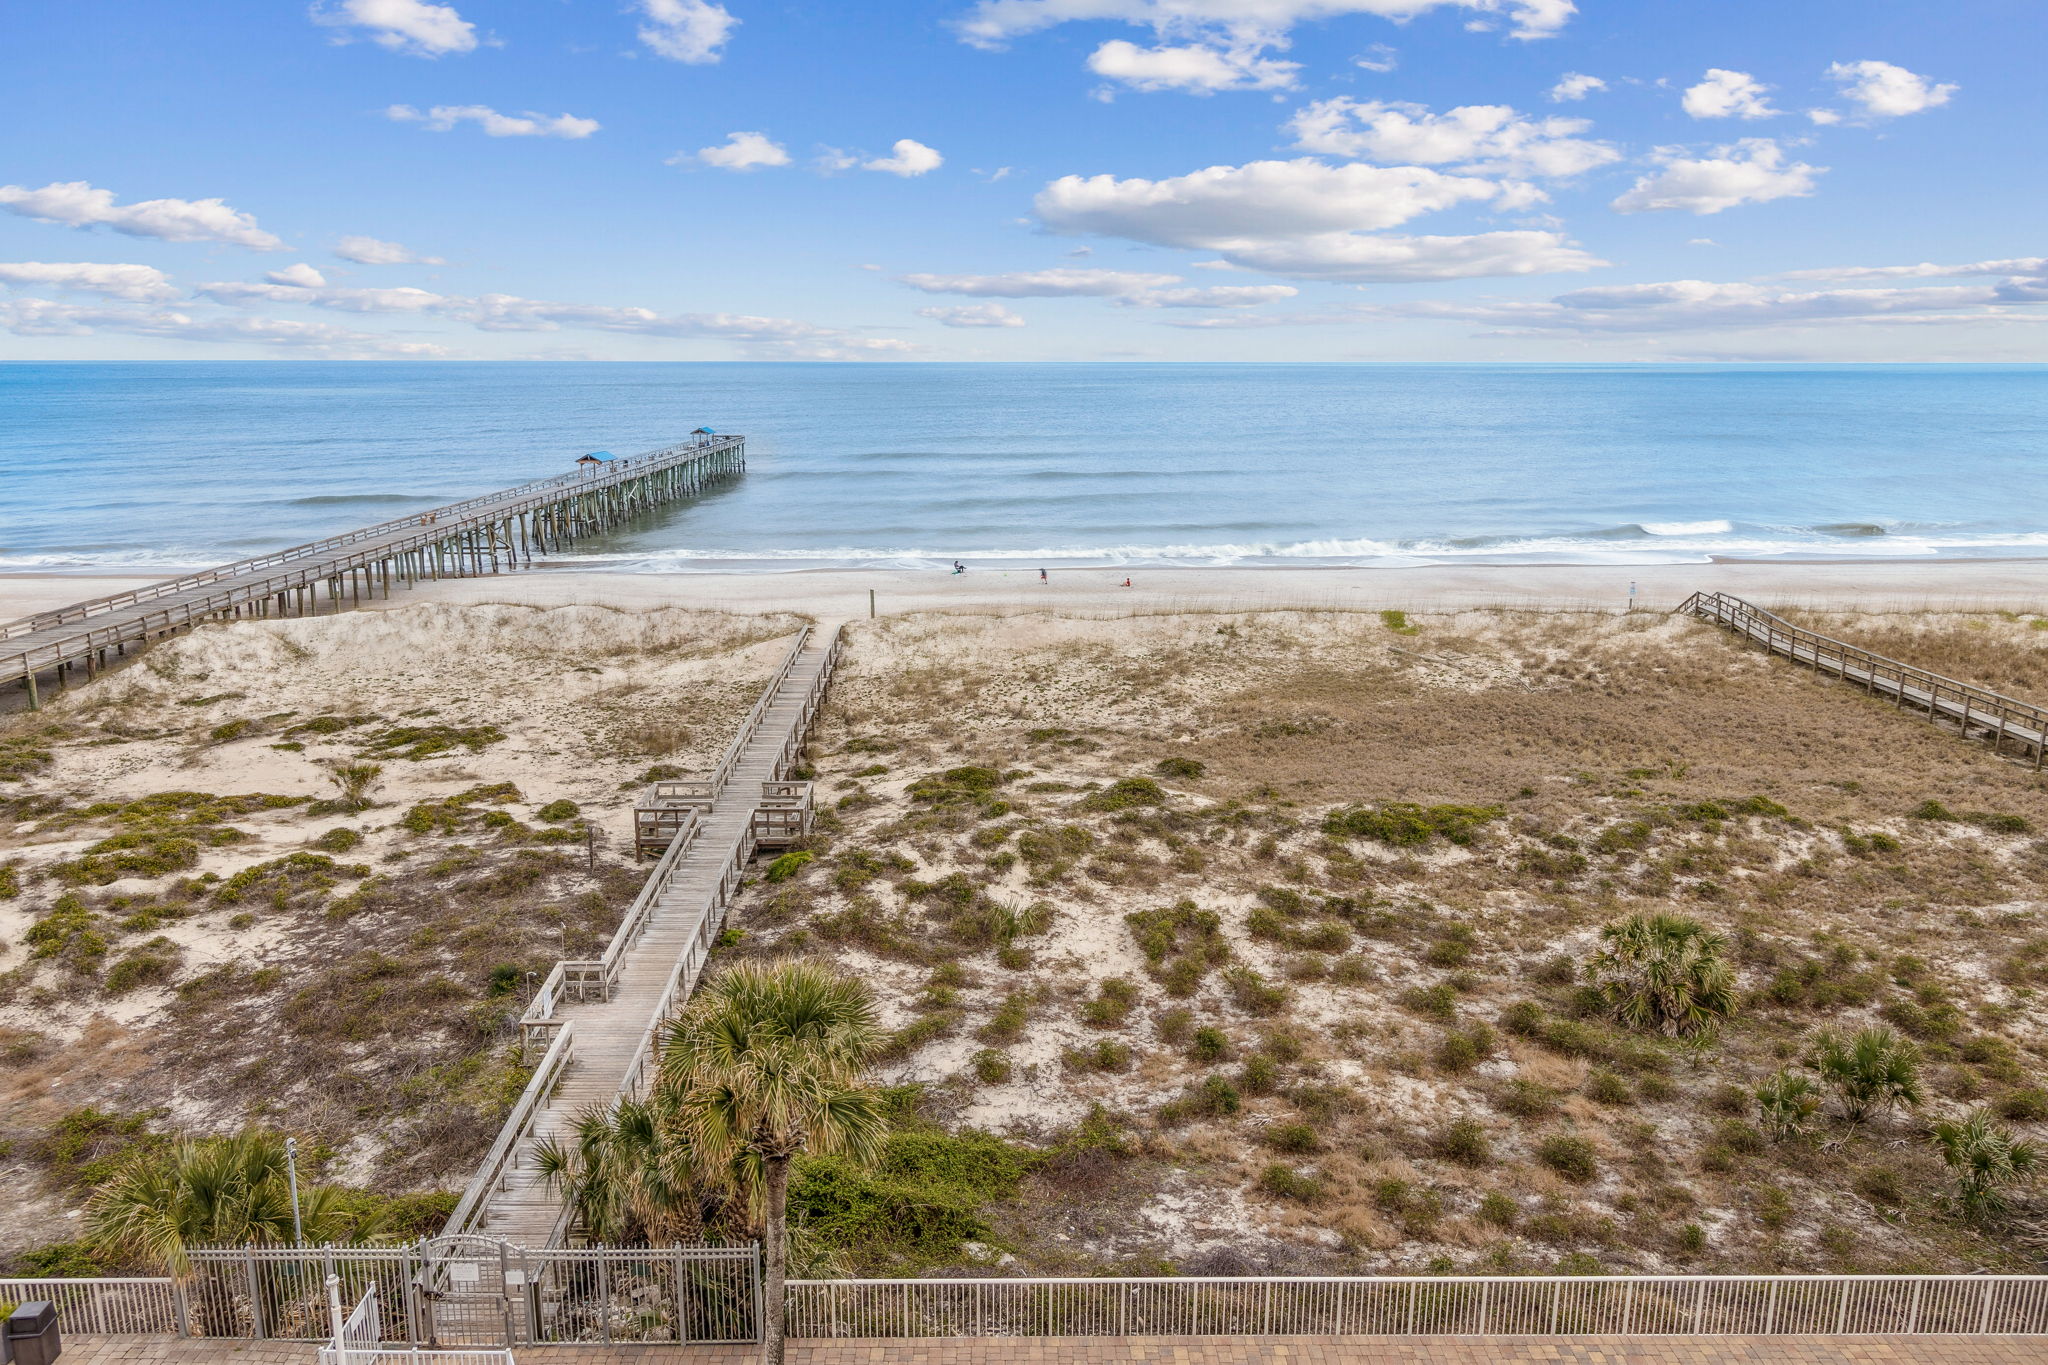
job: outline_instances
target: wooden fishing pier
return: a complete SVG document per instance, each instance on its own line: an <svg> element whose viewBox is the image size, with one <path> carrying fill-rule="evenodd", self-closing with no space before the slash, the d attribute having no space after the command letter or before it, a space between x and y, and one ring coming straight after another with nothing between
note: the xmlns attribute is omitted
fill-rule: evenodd
<svg viewBox="0 0 2048 1365"><path fill-rule="evenodd" d="M536 1168L536 1150L543 1141L572 1142L576 1117L646 1093L658 1063L665 1025L689 1003L747 864L760 847L786 847L811 827L811 783L789 780L839 654L839 627L803 627L711 774L694 780L651 784L635 803L641 847L666 835L658 862L600 958L557 962L520 1021L528 1056L540 1056L535 1071L441 1235L482 1234L531 1249L558 1246L570 1231L570 1211Z"/></svg>
<svg viewBox="0 0 2048 1365"><path fill-rule="evenodd" d="M2048 743L2048 710L1992 691L1892 659L1796 625L1746 601L1723 593L1696 593L1676 610L1722 625L1776 655L1804 664L1910 709L1925 712L1929 720L1953 723L1964 736L1989 739L1995 751L2004 752L2009 745L2038 771L2043 767L2044 743Z"/></svg>
<svg viewBox="0 0 2048 1365"><path fill-rule="evenodd" d="M27 690L31 709L40 705L42 674L61 689L76 670L91 678L117 655L208 620L317 614L335 611L425 580L498 573L531 565L535 557L619 524L652 507L692 496L745 470L744 437L703 434L631 457L600 461L585 456L577 471L466 500L358 530L0 624L0 679L18 679Z"/></svg>

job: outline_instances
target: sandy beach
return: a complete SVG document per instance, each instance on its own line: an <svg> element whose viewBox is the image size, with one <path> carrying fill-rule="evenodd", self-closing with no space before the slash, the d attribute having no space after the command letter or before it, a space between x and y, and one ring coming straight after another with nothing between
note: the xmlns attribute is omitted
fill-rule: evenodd
<svg viewBox="0 0 2048 1365"><path fill-rule="evenodd" d="M1676 565L1468 565L1383 569L1158 568L1053 570L1043 584L1032 570L945 572L828 570L765 574L622 574L553 569L428 584L390 599L393 605L425 600L448 602L513 601L541 605L592 603L642 607L669 605L749 613L793 612L825 620L867 616L871 590L879 616L935 611L1043 610L1090 615L1189 610L1240 611L1272 608L1433 610L1495 606L1531 609L1618 610L1633 606L1668 611L1696 590L1724 591L1772 606L1879 610L1968 609L2035 610L2048 603L2048 558L1897 562L1880 560L1772 562L1737 561ZM69 574L0 574L0 619L10 619L157 581L155 577Z"/></svg>

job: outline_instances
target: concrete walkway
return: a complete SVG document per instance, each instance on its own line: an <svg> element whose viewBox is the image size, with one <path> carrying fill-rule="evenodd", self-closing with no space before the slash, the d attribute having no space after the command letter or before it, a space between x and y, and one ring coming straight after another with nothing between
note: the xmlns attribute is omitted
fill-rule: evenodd
<svg viewBox="0 0 2048 1365"><path fill-rule="evenodd" d="M787 1365L1116 1365L1142 1361L1158 1365L1882 1365L2039 1365L2048 1358L2048 1338L2016 1336L1770 1337L1467 1337L1219 1337L798 1340L788 1343ZM79 1337L67 1342L62 1360L68 1365L305 1365L316 1359L316 1347L289 1343L132 1337ZM753 1347L592 1346L527 1347L514 1352L519 1365L745 1365L757 1358Z"/></svg>

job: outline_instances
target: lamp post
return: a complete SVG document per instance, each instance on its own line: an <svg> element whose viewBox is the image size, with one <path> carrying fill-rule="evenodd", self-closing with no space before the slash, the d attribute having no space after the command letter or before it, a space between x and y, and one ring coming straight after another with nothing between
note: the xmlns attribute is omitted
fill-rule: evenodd
<svg viewBox="0 0 2048 1365"><path fill-rule="evenodd" d="M304 1242L296 1170L296 1139L288 1136L285 1143L288 1171L288 1180L292 1205L294 1232L294 1244L303 1246Z"/></svg>

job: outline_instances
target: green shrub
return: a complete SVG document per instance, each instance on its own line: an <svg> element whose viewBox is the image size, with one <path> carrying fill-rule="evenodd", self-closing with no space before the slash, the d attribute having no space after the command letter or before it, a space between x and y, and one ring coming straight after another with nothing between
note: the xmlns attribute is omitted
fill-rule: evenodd
<svg viewBox="0 0 2048 1365"><path fill-rule="evenodd" d="M1493 1158L1491 1140L1483 1125L1471 1118L1462 1118L1449 1123L1437 1136L1433 1145L1437 1156L1462 1165L1476 1167L1489 1164Z"/></svg>
<svg viewBox="0 0 2048 1365"><path fill-rule="evenodd" d="M1067 1069L1077 1071L1116 1072L1128 1069L1132 1062L1132 1052L1129 1046L1118 1041L1104 1038L1084 1048L1062 1050L1062 1063Z"/></svg>
<svg viewBox="0 0 2048 1365"><path fill-rule="evenodd" d="M1405 1008L1428 1017L1444 1021L1451 1021L1456 1015L1457 991L1447 983L1426 988L1411 988L1403 992L1398 998L1399 1003Z"/></svg>
<svg viewBox="0 0 2048 1365"><path fill-rule="evenodd" d="M1249 1057L1238 1075L1237 1086L1244 1095L1261 1096L1272 1094L1279 1086L1279 1065L1273 1058L1262 1053Z"/></svg>
<svg viewBox="0 0 2048 1365"><path fill-rule="evenodd" d="M1257 971L1247 966L1237 966L1224 973L1223 980L1234 1001L1240 1008L1253 1015L1266 1016L1278 1013L1287 1001L1289 992L1286 987L1270 983Z"/></svg>
<svg viewBox="0 0 2048 1365"><path fill-rule="evenodd" d="M496 725L483 724L472 726L454 726L438 725L394 727L368 737L364 742L365 751L374 757L419 761L461 748L475 754L507 737Z"/></svg>
<svg viewBox="0 0 2048 1365"><path fill-rule="evenodd" d="M1313 1176L1298 1172L1289 1167L1276 1163L1266 1167L1259 1177L1258 1189L1273 1196L1307 1203L1320 1202L1325 1196L1324 1184Z"/></svg>
<svg viewBox="0 0 2048 1365"><path fill-rule="evenodd" d="M1206 769L1203 763L1195 759L1179 756L1162 759L1155 767L1155 771L1163 777L1192 780L1204 777Z"/></svg>
<svg viewBox="0 0 2048 1365"><path fill-rule="evenodd" d="M2004 1212L2009 1205L2006 1190L2030 1183L2045 1165L2042 1149L2034 1143L2017 1138L2013 1131L1995 1122L1989 1112L1979 1108L1961 1119L1934 1123L1929 1137L1947 1166L1952 1179L1956 1204L1966 1218L1981 1222Z"/></svg>
<svg viewBox="0 0 2048 1365"><path fill-rule="evenodd" d="M1031 1001L1029 996L1021 993L1012 993L1006 997L975 1035L984 1042L1007 1044L1022 1038L1024 1027L1030 1018Z"/></svg>
<svg viewBox="0 0 2048 1365"><path fill-rule="evenodd" d="M1477 1212L1482 1221L1504 1229L1513 1227L1519 1215L1519 1209L1513 1198L1499 1191L1486 1193L1480 1201Z"/></svg>
<svg viewBox="0 0 2048 1365"><path fill-rule="evenodd" d="M33 960L57 959L75 971L88 972L96 969L108 950L108 937L100 928L100 916L88 908L76 893L68 892L58 897L49 914L32 922L24 937Z"/></svg>
<svg viewBox="0 0 2048 1365"><path fill-rule="evenodd" d="M1147 959L1147 970L1173 997L1184 998L1193 994L1209 971L1230 960L1231 950L1221 931L1219 914L1199 909L1192 900L1181 900L1171 907L1128 913L1124 920L1136 943Z"/></svg>
<svg viewBox="0 0 2048 1365"><path fill-rule="evenodd" d="M344 853L350 851L362 843L364 835L359 831L346 826L339 826L326 831L312 841L312 846L326 853Z"/></svg>
<svg viewBox="0 0 2048 1365"><path fill-rule="evenodd" d="M1099 982L1097 998L1084 1003L1081 1013L1084 1022L1095 1028L1114 1028L1122 1026L1138 999L1137 988L1126 979L1112 977Z"/></svg>
<svg viewBox="0 0 2048 1365"><path fill-rule="evenodd" d="M1588 1098L1598 1103L1610 1105L1627 1105L1633 1101L1634 1095L1624 1079L1610 1071L1596 1070L1589 1077L1584 1090Z"/></svg>
<svg viewBox="0 0 2048 1365"><path fill-rule="evenodd" d="M1436 1053L1436 1064L1444 1071L1451 1074L1462 1074L1471 1070L1485 1060L1492 1051L1496 1042L1492 1029L1483 1023L1475 1023L1465 1030L1447 1032L1440 1039Z"/></svg>
<svg viewBox="0 0 2048 1365"><path fill-rule="evenodd" d="M791 850L776 857L767 867L763 878L769 883L787 882L806 866L815 860L815 854L808 850ZM542 818L547 818L543 811Z"/></svg>
<svg viewBox="0 0 2048 1365"><path fill-rule="evenodd" d="M547 803L536 812L536 818L544 822L553 823L563 823L580 815L580 808L576 802L564 798Z"/></svg>
<svg viewBox="0 0 2048 1365"><path fill-rule="evenodd" d="M1517 1117L1532 1118L1544 1117L1554 1113L1562 1106L1562 1096L1558 1091L1531 1081L1518 1078L1506 1081L1494 1095L1494 1104L1503 1111Z"/></svg>
<svg viewBox="0 0 2048 1365"><path fill-rule="evenodd" d="M1212 1062L1224 1059L1230 1055L1230 1045L1227 1037L1221 1029L1205 1026L1195 1030L1189 1050L1192 1059L1203 1062Z"/></svg>
<svg viewBox="0 0 2048 1365"><path fill-rule="evenodd" d="M1267 1129L1264 1135L1266 1143L1278 1151L1294 1154L1310 1154L1320 1149L1321 1145L1319 1137L1314 1127L1306 1123L1290 1123L1275 1125Z"/></svg>
<svg viewBox="0 0 2048 1365"><path fill-rule="evenodd" d="M1369 838L1398 847L1422 846L1439 836L1458 846L1471 843L1485 824L1506 814L1501 806L1421 805L1397 801L1376 807L1354 806L1331 812L1323 821L1323 832L1340 837Z"/></svg>
<svg viewBox="0 0 2048 1365"><path fill-rule="evenodd" d="M974 1054L971 1062L974 1073L981 1082L992 1084L1006 1083L1011 1077L1013 1068L1008 1055L993 1049L981 1049Z"/></svg>
<svg viewBox="0 0 2048 1365"><path fill-rule="evenodd" d="M1380 611L1380 618L1384 627L1397 634L1410 635L1417 634L1420 628L1410 623L1404 611L1396 609L1388 609Z"/></svg>
<svg viewBox="0 0 2048 1365"><path fill-rule="evenodd" d="M1849 1037L1828 1029L1814 1036L1809 1061L1824 1083L1835 1091L1845 1119L1858 1123L1874 1113L1894 1108L1918 1106L1922 1097L1919 1082L1920 1049L1891 1029L1879 1026L1864 1029Z"/></svg>
<svg viewBox="0 0 2048 1365"><path fill-rule="evenodd" d="M1079 809L1095 812L1119 812L1162 803L1166 798L1166 793L1153 778L1130 777L1117 780L1109 786L1082 799L1078 804Z"/></svg>
<svg viewBox="0 0 2048 1365"><path fill-rule="evenodd" d="M1592 1181L1598 1174L1597 1154L1591 1142L1582 1138L1559 1135L1544 1140L1536 1149L1536 1156L1541 1163L1569 1181L1582 1184Z"/></svg>
<svg viewBox="0 0 2048 1365"><path fill-rule="evenodd" d="M102 986L108 995L119 995L146 986L154 985L167 981L175 973L180 952L168 938L158 937L132 951L109 967Z"/></svg>
<svg viewBox="0 0 2048 1365"><path fill-rule="evenodd" d="M990 1205L1015 1199L1024 1178L1041 1159L1029 1150L977 1130L956 1133L920 1128L891 1134L884 1142L881 1160L868 1169L839 1156L800 1156L794 1164L789 1193L789 1215L825 1251L838 1253L856 1273L906 1270L957 1262L967 1242L1002 1244L984 1212Z"/></svg>

